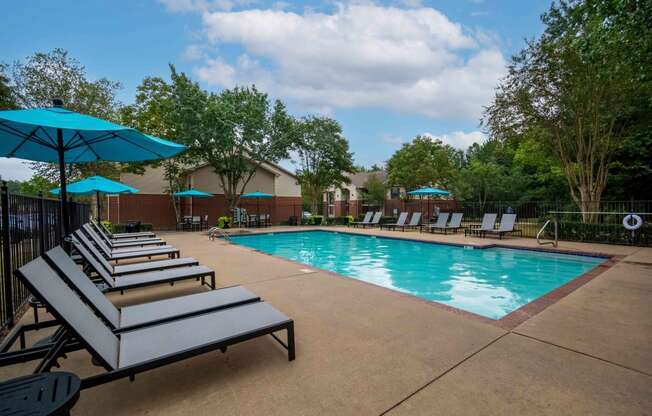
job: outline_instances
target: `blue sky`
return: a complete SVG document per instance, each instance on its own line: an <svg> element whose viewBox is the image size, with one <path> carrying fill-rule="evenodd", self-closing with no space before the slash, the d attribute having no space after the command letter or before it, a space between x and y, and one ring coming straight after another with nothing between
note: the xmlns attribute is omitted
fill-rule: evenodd
<svg viewBox="0 0 652 416"><path fill-rule="evenodd" d="M90 78L106 77L124 84L118 98L125 103L132 102L136 87L146 75L168 77L168 63L172 63L211 90L254 83L273 97L283 100L294 115L323 114L336 118L342 125L358 164L368 165L385 161L402 144L418 134L429 134L461 149L484 137L477 124L483 107L489 103L493 89L511 55L523 47L525 38L537 36L543 28L538 17L549 7L549 0L479 0L291 1L233 0L35 1L5 2L0 19L1 62L9 63L38 51L48 51L57 47L66 49L85 66ZM26 179L30 173L22 163L0 158L0 175L6 179Z"/></svg>

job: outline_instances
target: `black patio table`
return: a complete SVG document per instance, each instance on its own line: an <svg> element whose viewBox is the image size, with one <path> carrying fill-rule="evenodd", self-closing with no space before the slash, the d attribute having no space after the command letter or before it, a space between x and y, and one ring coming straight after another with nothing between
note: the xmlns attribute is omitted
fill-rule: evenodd
<svg viewBox="0 0 652 416"><path fill-rule="evenodd" d="M0 383L0 416L10 415L14 416L28 415L32 416L61 415L69 415L70 410L78 400L80 391L81 381L76 375L68 372L45 372L17 378Z"/></svg>

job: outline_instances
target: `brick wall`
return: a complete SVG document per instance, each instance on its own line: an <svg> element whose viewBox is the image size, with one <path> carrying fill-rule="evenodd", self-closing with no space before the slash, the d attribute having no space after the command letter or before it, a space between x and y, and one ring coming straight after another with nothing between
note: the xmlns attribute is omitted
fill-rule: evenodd
<svg viewBox="0 0 652 416"><path fill-rule="evenodd" d="M109 220L115 223L125 223L131 220L139 220L145 223L151 223L155 229L173 229L177 226L171 199L168 195L154 194L126 194L110 198L109 209ZM288 220L291 215L300 218L302 210L302 197L275 197L268 199L260 199L257 206L256 200L241 200L240 207L245 208L250 213L271 214L271 221L275 224ZM180 198L180 205L181 215L208 216L208 224L216 224L219 217L228 214L224 195L221 194L208 198Z"/></svg>

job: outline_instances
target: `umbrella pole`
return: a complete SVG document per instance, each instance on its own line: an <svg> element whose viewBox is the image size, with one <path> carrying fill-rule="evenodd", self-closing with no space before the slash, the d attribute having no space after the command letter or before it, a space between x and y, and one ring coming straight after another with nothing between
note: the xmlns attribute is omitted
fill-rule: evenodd
<svg viewBox="0 0 652 416"><path fill-rule="evenodd" d="M57 147L59 163L59 170L61 186L60 188L61 210L62 238L62 242L64 249L68 252L70 252L70 248L68 242L64 239L70 234L70 222L67 195L65 164L65 153L62 130L57 128Z"/></svg>
<svg viewBox="0 0 652 416"><path fill-rule="evenodd" d="M100 196L99 191L96 191L96 196L97 214L97 220L99 224L101 221L100 208L101 210L100 201Z"/></svg>

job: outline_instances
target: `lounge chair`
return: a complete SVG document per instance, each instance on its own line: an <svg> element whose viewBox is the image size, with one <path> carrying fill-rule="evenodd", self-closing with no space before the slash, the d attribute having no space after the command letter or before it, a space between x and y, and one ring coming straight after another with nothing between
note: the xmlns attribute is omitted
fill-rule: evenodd
<svg viewBox="0 0 652 416"><path fill-rule="evenodd" d="M115 265L109 262L97 249L81 230L77 230L73 235L72 241L75 249L80 255L81 260L89 263L92 258L107 271L112 277L116 277L136 273L159 270L163 270L171 268L192 266L200 264L196 259L188 257L162 260L158 260L140 263L133 263L121 265Z"/></svg>
<svg viewBox="0 0 652 416"><path fill-rule="evenodd" d="M81 227L91 239L99 248L107 259L112 260L134 259L135 258L146 257L150 258L154 256L166 255L170 258L178 258L180 253L179 250L171 246L158 246L152 249L141 248L133 250L121 249L117 249L111 250L97 235L93 233L88 224Z"/></svg>
<svg viewBox="0 0 652 416"><path fill-rule="evenodd" d="M119 332L133 329L137 327L148 326L184 317L240 305L261 300L260 298L242 286L236 286L136 305L125 306L119 309L110 302L106 296L70 258L59 246L45 253L43 257L62 279L66 281L98 315L102 317L113 330ZM130 280L128 276L117 281Z"/></svg>
<svg viewBox="0 0 652 416"><path fill-rule="evenodd" d="M99 224L110 238L114 239L135 238L153 238L157 236L152 232L145 232L123 233L111 233L109 229L103 224L99 222Z"/></svg>
<svg viewBox="0 0 652 416"><path fill-rule="evenodd" d="M438 226L441 224L434 224L429 227L429 231L433 232L436 231L442 231L445 235L450 230L456 232L461 228L462 228L461 224L463 216L463 213L453 213L451 216L450 222L442 227Z"/></svg>
<svg viewBox="0 0 652 416"><path fill-rule="evenodd" d="M504 235L512 233L521 233L521 230L515 229L516 214L503 214L498 228L490 230L485 231L484 235L488 234L497 235L499 236L499 239L502 239Z"/></svg>
<svg viewBox="0 0 652 416"><path fill-rule="evenodd" d="M113 240L109 238L102 231L93 221L89 224L91 225L90 229L104 241L110 249L131 248L143 247L148 246L157 246L166 245L166 242L159 238L150 239L150 238L135 239L131 239Z"/></svg>
<svg viewBox="0 0 652 416"><path fill-rule="evenodd" d="M429 224L425 225L426 231L434 232L436 230L442 230L446 228L450 213L440 212L437 218L437 222L433 224Z"/></svg>
<svg viewBox="0 0 652 416"><path fill-rule="evenodd" d="M219 350L225 352L228 346L269 334L288 350L288 360L295 360L294 321L265 302L256 302L116 334L94 312L64 281L57 276L43 258L37 258L14 272L32 292L47 305L49 311L65 328L64 332L51 347L38 367L38 371L48 371L55 365L63 352L71 350L70 344L77 342L78 347L86 349L98 364L105 368L106 372L90 376L82 381L82 390L125 377L133 380L136 374L212 351ZM282 342L274 333L283 330L287 332L287 343ZM48 279L47 291L38 282Z"/></svg>
<svg viewBox="0 0 652 416"><path fill-rule="evenodd" d="M215 280L215 274L213 270L205 266L199 265L191 265L184 267L169 268L137 272L118 276L111 275L101 263L83 247L76 247L83 259L93 272L101 279L105 286L105 291L121 291L121 293L125 290L164 283L173 283L180 280L197 279L201 279L201 284L206 284L212 289L216 289ZM210 278L211 283L207 284L205 281L206 277ZM77 244L74 239L72 244Z"/></svg>
<svg viewBox="0 0 652 416"><path fill-rule="evenodd" d="M472 235L476 234L482 236L485 232L493 230L496 222L497 214L493 213L485 213L483 217L482 224L478 227L470 227L465 229L465 235Z"/></svg>
<svg viewBox="0 0 652 416"><path fill-rule="evenodd" d="M377 211L374 215L371 221L367 224L362 224L363 229L364 228L369 227L375 227L380 225L380 221L382 217L382 211Z"/></svg>
<svg viewBox="0 0 652 416"><path fill-rule="evenodd" d="M397 226L397 228L399 228L403 231L405 231L405 229L417 228L421 226L420 221L421 223L421 219L422 213L420 212L416 212L414 213L413 213L409 223L402 226Z"/></svg>
<svg viewBox="0 0 652 416"><path fill-rule="evenodd" d="M404 226L407 220L408 216L408 212L401 212L398 218L396 223L380 224L380 228L386 227L388 229L393 229L398 226L402 227L403 226Z"/></svg>
<svg viewBox="0 0 652 416"><path fill-rule="evenodd" d="M372 211L368 211L365 215L362 221L352 222L348 225L355 227L362 225L369 224L372 218L373 213L374 214Z"/></svg>
<svg viewBox="0 0 652 416"><path fill-rule="evenodd" d="M144 245L154 245L152 244L164 245L165 243L161 238L157 237L129 238L117 239L113 239L108 236L104 230L104 228L97 224L95 221L91 220L90 222L91 226L96 233L110 246L115 248L123 246L127 246L131 245L133 246Z"/></svg>

